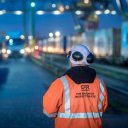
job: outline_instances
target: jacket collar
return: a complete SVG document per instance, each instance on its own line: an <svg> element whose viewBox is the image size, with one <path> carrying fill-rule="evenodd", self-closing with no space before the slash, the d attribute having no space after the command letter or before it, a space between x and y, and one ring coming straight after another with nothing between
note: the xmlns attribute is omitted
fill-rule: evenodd
<svg viewBox="0 0 128 128"><path fill-rule="evenodd" d="M71 68L63 75L68 75L74 82L78 84L85 83L93 83L93 82L95 79L96 75L96 71L94 69L87 66L76 66Z"/></svg>

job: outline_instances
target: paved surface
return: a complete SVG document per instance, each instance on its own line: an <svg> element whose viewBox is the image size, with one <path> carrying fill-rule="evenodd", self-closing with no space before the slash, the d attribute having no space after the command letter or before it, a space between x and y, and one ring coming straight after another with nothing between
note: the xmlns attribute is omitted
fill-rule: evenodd
<svg viewBox="0 0 128 128"><path fill-rule="evenodd" d="M28 60L22 59L13 59L5 62L0 63L0 128L53 128L53 120L48 118L42 114L42 96L47 89L49 85L55 78L55 76L44 69L42 69L35 64ZM127 97L119 93L114 91L115 90L108 89L110 105L108 109L108 110L104 116L104 128L123 128L127 126L128 114L121 111L126 111L128 107L125 103ZM107 84L113 83L113 85L115 81L105 77L106 76L101 76L106 80ZM121 101L122 102L117 102L117 101Z"/></svg>
<svg viewBox="0 0 128 128"><path fill-rule="evenodd" d="M52 120L48 120L42 113L42 96L44 92L48 87L49 83L54 79L53 75L52 75L45 70L42 71L41 68L38 67L30 62L23 59L19 59L21 60L11 60L4 63L0 64L0 81L2 81L0 84L0 128L52 128Z"/></svg>

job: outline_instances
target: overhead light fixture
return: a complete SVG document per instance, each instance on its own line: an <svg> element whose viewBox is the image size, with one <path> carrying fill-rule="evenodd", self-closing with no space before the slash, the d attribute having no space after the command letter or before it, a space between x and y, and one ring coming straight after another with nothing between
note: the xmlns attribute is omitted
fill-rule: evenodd
<svg viewBox="0 0 128 128"><path fill-rule="evenodd" d="M7 52L7 54L11 55L9 54L11 54L11 50L8 49Z"/></svg>
<svg viewBox="0 0 128 128"><path fill-rule="evenodd" d="M26 36L22 35L19 37L23 40L26 38L24 37Z"/></svg>
<svg viewBox="0 0 128 128"><path fill-rule="evenodd" d="M25 50L24 49L20 49L20 53L23 54L25 53Z"/></svg>
<svg viewBox="0 0 128 128"><path fill-rule="evenodd" d="M96 13L94 14L98 15L102 14L102 11L98 10L94 12Z"/></svg>
<svg viewBox="0 0 128 128"><path fill-rule="evenodd" d="M23 11L17 10L19 11L15 11L14 14L18 15L22 15L23 13Z"/></svg>
<svg viewBox="0 0 128 128"><path fill-rule="evenodd" d="M56 4L52 4L52 8L56 8Z"/></svg>
<svg viewBox="0 0 128 128"><path fill-rule="evenodd" d="M114 10L112 11L111 12L112 15L116 15L116 11Z"/></svg>
<svg viewBox="0 0 128 128"><path fill-rule="evenodd" d="M49 34L49 37L53 37L53 33L51 31Z"/></svg>
<svg viewBox="0 0 128 128"><path fill-rule="evenodd" d="M110 12L109 8L108 10L107 8L104 12L104 14L109 14Z"/></svg>
<svg viewBox="0 0 128 128"><path fill-rule="evenodd" d="M58 15L62 13L58 10L54 11L53 10L53 14Z"/></svg>
<svg viewBox="0 0 128 128"><path fill-rule="evenodd" d="M40 10L36 12L36 14L41 15L45 14L44 13L44 11Z"/></svg>
<svg viewBox="0 0 128 128"><path fill-rule="evenodd" d="M36 6L35 2L31 2L31 5L30 3L31 7L35 7Z"/></svg>
<svg viewBox="0 0 128 128"><path fill-rule="evenodd" d="M60 31L56 31L55 34L56 37L60 37L61 34Z"/></svg>
<svg viewBox="0 0 128 128"><path fill-rule="evenodd" d="M6 53L6 49L4 48L0 51L4 54Z"/></svg>
<svg viewBox="0 0 128 128"><path fill-rule="evenodd" d="M60 12L64 12L64 10L65 10L63 6L60 6L59 8Z"/></svg>
<svg viewBox="0 0 128 128"><path fill-rule="evenodd" d="M85 4L89 4L90 0L85 0L83 1Z"/></svg>
<svg viewBox="0 0 128 128"><path fill-rule="evenodd" d="M32 34L31 36L30 34L28 37L29 40L32 40L33 38Z"/></svg>
<svg viewBox="0 0 128 128"><path fill-rule="evenodd" d="M80 15L84 13L83 12L79 10L78 9L75 13L76 15Z"/></svg>
<svg viewBox="0 0 128 128"><path fill-rule="evenodd" d="M9 42L10 45L13 45L13 39L10 39Z"/></svg>
<svg viewBox="0 0 128 128"><path fill-rule="evenodd" d="M0 10L0 15L2 15L6 13L6 10Z"/></svg>
<svg viewBox="0 0 128 128"><path fill-rule="evenodd" d="M5 38L7 40L11 39L10 38L10 36L6 35Z"/></svg>

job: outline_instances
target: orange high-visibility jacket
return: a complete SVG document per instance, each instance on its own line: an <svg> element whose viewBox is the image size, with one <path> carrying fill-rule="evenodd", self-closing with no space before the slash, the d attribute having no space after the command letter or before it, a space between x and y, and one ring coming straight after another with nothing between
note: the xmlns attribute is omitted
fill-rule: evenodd
<svg viewBox="0 0 128 128"><path fill-rule="evenodd" d="M66 75L67 76L62 76L62 77L55 80L50 87L43 97L43 110L46 115L50 117L55 117L55 128L102 128L102 120L101 120L103 112L106 110L108 104L107 99L107 95L106 88L103 82L97 76L95 79L93 83L88 83L76 84L70 77Z"/></svg>

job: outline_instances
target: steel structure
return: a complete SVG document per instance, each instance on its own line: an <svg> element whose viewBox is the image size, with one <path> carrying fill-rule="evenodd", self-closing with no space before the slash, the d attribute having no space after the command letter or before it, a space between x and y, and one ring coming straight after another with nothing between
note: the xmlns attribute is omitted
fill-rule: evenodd
<svg viewBox="0 0 128 128"><path fill-rule="evenodd" d="M15 14L19 15L23 14L23 26L24 34L26 35L26 13L29 13L30 25L30 30L29 34L33 36L34 38L35 32L35 20L34 15L37 13L41 15L41 14L46 13L50 13L55 12L53 13L59 14L65 12L71 12L75 23L76 24L78 25L77 28L80 29L79 24L79 19L85 20L86 19L93 13L98 10L99 11L111 10L108 13L115 10L118 13L122 14L122 15L127 17L128 13L128 1L126 0L0 0L0 15L7 13L8 14ZM31 6L31 3L33 2L35 6ZM57 12L58 11L60 12Z"/></svg>

